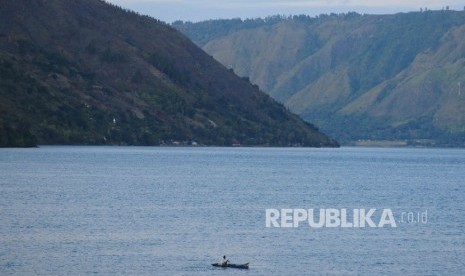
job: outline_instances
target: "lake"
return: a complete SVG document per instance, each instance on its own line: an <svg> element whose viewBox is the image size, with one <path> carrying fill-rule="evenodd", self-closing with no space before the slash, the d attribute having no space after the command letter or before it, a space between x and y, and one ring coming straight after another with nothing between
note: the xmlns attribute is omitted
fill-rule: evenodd
<svg viewBox="0 0 465 276"><path fill-rule="evenodd" d="M465 149L363 148L344 147L337 149L288 148L92 147L44 146L36 149L0 149L0 275L319 275L462 275L465 268ZM355 221L353 211L376 209L373 219L377 226L382 209L390 210L395 221L395 227L391 224L380 227L343 227L339 224L311 227L307 220L294 227L266 227L266 209L282 210L347 211L349 220ZM211 264L219 261L224 254L233 263L250 263L250 270L214 268Z"/></svg>

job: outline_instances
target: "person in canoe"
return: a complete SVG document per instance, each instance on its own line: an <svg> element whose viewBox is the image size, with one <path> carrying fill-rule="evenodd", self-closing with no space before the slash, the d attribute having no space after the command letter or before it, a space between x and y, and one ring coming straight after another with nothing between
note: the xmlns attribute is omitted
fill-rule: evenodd
<svg viewBox="0 0 465 276"><path fill-rule="evenodd" d="M222 260L220 262L221 267L226 267L229 261L226 257L227 256L223 256Z"/></svg>

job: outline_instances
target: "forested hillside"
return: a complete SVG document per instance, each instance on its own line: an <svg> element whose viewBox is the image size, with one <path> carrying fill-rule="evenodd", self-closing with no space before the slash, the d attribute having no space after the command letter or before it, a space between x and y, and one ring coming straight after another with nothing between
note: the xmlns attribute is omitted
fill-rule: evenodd
<svg viewBox="0 0 465 276"><path fill-rule="evenodd" d="M98 0L16 0L2 2L0 9L0 146L31 146L42 144L177 145L187 144L208 145L337 146L336 142L322 134L312 125L301 120L245 79L239 77L209 56L182 34L170 26L154 19L131 12Z"/></svg>

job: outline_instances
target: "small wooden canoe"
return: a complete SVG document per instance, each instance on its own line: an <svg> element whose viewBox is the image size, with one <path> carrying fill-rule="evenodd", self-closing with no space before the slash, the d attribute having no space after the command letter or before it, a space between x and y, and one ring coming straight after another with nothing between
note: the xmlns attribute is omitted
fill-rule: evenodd
<svg viewBox="0 0 465 276"><path fill-rule="evenodd" d="M229 264L229 263L225 266L220 265L222 264L215 263L211 265L215 267L232 268L245 269L249 269L249 263L243 264Z"/></svg>

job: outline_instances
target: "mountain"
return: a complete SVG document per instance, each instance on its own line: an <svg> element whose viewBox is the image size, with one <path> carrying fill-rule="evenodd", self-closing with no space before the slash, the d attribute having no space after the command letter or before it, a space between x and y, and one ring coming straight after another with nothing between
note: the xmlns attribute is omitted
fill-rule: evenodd
<svg viewBox="0 0 465 276"><path fill-rule="evenodd" d="M323 135L312 125L301 120L245 79L239 77L208 55L181 33L165 23L98 0L17 0L2 2L0 9L0 146L32 146L36 144L92 144L151 145L196 144L211 145L330 146L337 146L336 142Z"/></svg>
<svg viewBox="0 0 465 276"><path fill-rule="evenodd" d="M299 16L287 17L275 16L264 19L242 20L213 20L195 23L177 21L172 25L179 29L215 58L241 76L247 77L267 93L304 118L317 124L323 131L344 144L359 144L363 141L389 141L402 144L442 146L465 146L465 11L426 11L390 15L361 15L356 13L321 15L317 17Z"/></svg>

